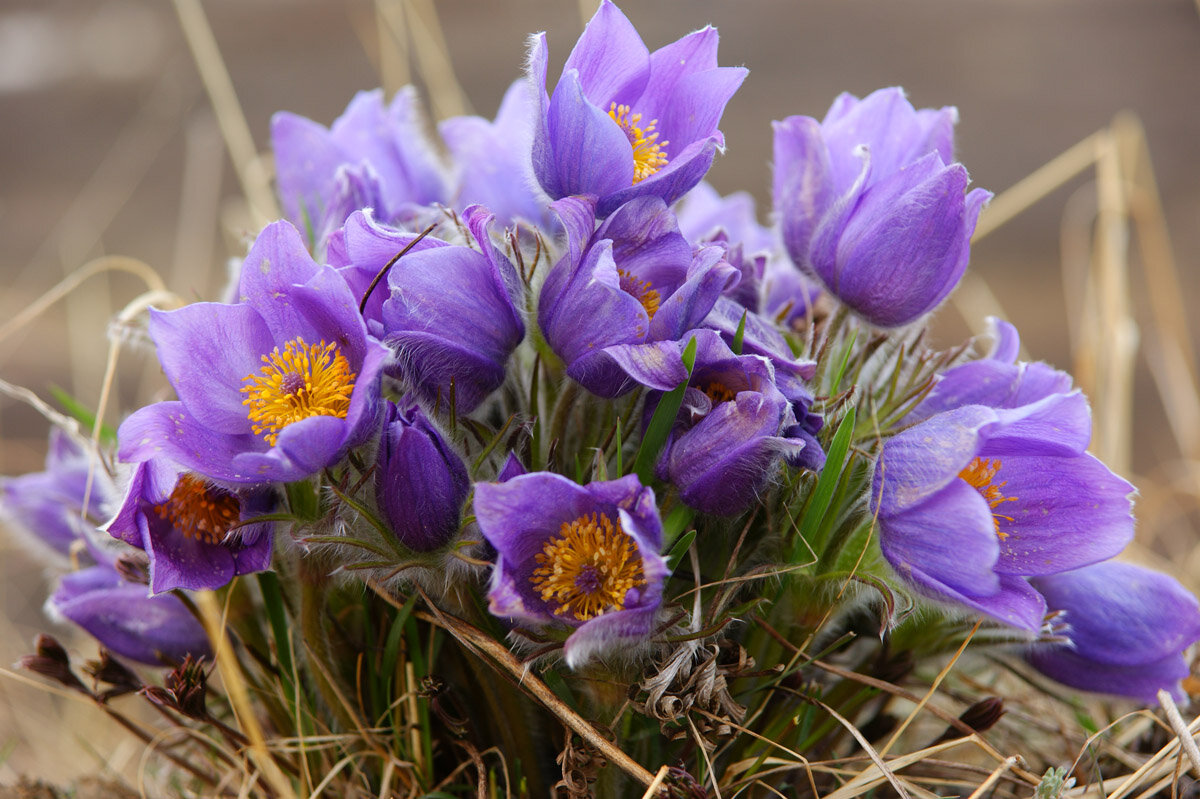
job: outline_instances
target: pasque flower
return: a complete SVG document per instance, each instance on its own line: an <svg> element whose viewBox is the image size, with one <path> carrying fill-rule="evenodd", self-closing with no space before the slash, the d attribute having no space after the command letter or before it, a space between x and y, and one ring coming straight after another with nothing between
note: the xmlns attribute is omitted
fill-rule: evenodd
<svg viewBox="0 0 1200 799"><path fill-rule="evenodd" d="M1046 608L1043 598L1026 579L1075 569L1113 557L1131 540L1133 532L1130 498L1134 488L1086 451L1092 429L1086 401L1079 392L1053 394L1011 410L972 404L938 413L886 441L875 467L870 506L877 519L882 553L899 574L927 596L966 606L1028 632L1039 631Z"/></svg>
<svg viewBox="0 0 1200 799"><path fill-rule="evenodd" d="M235 576L269 569L272 550L272 523L252 521L255 516L269 513L275 505L274 493L267 489L233 491L216 485L197 473L185 471L160 457L136 465L120 509L104 528L113 536L148 553L151 593L159 593L177 588L197 590L223 587Z"/></svg>
<svg viewBox="0 0 1200 799"><path fill-rule="evenodd" d="M202 626L178 597L173 595L147 596L146 586L125 581L109 562L100 557L100 564L65 575L47 604L48 611L63 617L78 625L116 654L145 664L166 665L182 662L187 655L205 656L210 654L209 640Z"/></svg>
<svg viewBox="0 0 1200 799"><path fill-rule="evenodd" d="M702 179L725 140L717 127L724 108L747 74L744 68L717 67L718 33L708 26L650 54L629 20L608 0L603 1L570 54L552 94L546 92L549 52L544 32L533 37L529 71L537 102L532 154L534 172L543 189L554 199L575 195L590 195L597 198L597 214L603 218L634 197L657 196L669 204L681 197Z"/></svg>
<svg viewBox="0 0 1200 799"><path fill-rule="evenodd" d="M715 330L697 330L686 337L697 342L695 362L690 377L682 364L683 340L613 347L610 351L621 368L638 382L654 389L647 397L647 416L653 412L664 391L688 380L680 413L657 467L660 475L679 488L682 501L704 512L729 515L745 511L766 484L780 459L798 459L807 442L792 430L797 424L791 404L774 383L775 370L768 359L752 355L735 355Z"/></svg>
<svg viewBox="0 0 1200 799"><path fill-rule="evenodd" d="M390 268L386 285L377 286L364 310L371 331L392 349L386 368L388 374L399 379L429 404L448 408L452 395L458 412L469 413L504 382L506 361L524 337L525 327L517 305L523 306L523 287L512 263L491 241L490 230L494 216L480 205L465 210L462 218L478 248L449 244L427 236ZM355 213L330 243L329 261L337 267L358 296L362 294L382 268L416 237L375 222L369 213Z"/></svg>
<svg viewBox="0 0 1200 799"><path fill-rule="evenodd" d="M358 93L330 129L308 119L288 112L276 112L271 121L271 135L280 197L286 217L300 229L312 232L315 242L342 224L350 212L366 207L374 207L377 217L394 223L413 216L418 207L448 200L446 180L431 143L425 135L415 90L410 86L400 90L385 108L382 89Z"/></svg>
<svg viewBox="0 0 1200 799"><path fill-rule="evenodd" d="M593 205L588 198L566 198L551 204L566 229L567 250L547 276L539 296L538 321L548 344L566 364L568 375L599 396L615 397L635 386L606 351L611 346L677 339L700 324L725 289L738 280L737 271L722 259L722 247L706 247L695 250L680 234L673 214L658 197L641 197L621 207L596 229Z"/></svg>
<svg viewBox="0 0 1200 799"><path fill-rule="evenodd" d="M1155 704L1157 691L1165 689L1181 699L1180 680L1191 672L1183 652L1200 638L1200 608L1195 597L1176 580L1164 574L1132 564L1109 561L1073 571L1032 579L1033 586L1044 596L1051 611L1063 611L1069 644L1034 645L1025 657L1041 672L1064 684L1084 690L1132 697L1148 704Z"/></svg>
<svg viewBox="0 0 1200 799"><path fill-rule="evenodd" d="M117 492L97 459L90 458L81 446L66 433L57 428L52 428L45 462L46 470L15 477L0 477L0 513L40 546L45 546L62 556L69 555L73 545L107 517Z"/></svg>
<svg viewBox="0 0 1200 799"><path fill-rule="evenodd" d="M353 293L334 269L317 265L308 254L296 229L284 221L266 227L250 250L241 272L238 304L198 303L170 312L151 311L150 329L164 370L179 399L142 408L127 419L119 430L119 455L124 461L141 462L160 456L220 483L253 484L302 479L338 461L349 448L362 443L378 427L380 374L388 350L368 336Z"/></svg>
<svg viewBox="0 0 1200 799"><path fill-rule="evenodd" d="M462 508L470 489L470 482L464 462L418 406L409 400L398 405L387 403L375 474L376 499L383 518L401 543L412 550L431 551L447 544L458 531Z"/></svg>
<svg viewBox="0 0 1200 799"><path fill-rule="evenodd" d="M619 654L650 636L668 566L659 551L662 546L662 527L652 490L641 485L635 476L581 486L557 474L536 472L513 477L502 483L479 483L475 487L474 509L481 532L498 553L489 590L490 612L523 625L570 630L564 646L568 666L575 667L598 655Z"/></svg>
<svg viewBox="0 0 1200 799"><path fill-rule="evenodd" d="M910 323L938 305L957 284L967 266L970 239L980 210L992 194L979 188L967 192L968 172L953 159L953 128L957 114L953 108L915 110L899 88L880 90L863 99L841 94L822 121L797 115L775 124L773 194L786 249L797 266L819 279L832 295L869 322L884 328Z"/></svg>

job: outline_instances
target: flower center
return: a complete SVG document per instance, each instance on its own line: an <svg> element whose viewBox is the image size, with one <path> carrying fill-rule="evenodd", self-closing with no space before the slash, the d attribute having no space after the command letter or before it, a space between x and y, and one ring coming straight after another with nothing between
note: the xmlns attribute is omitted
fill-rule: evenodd
<svg viewBox="0 0 1200 799"><path fill-rule="evenodd" d="M270 445L275 445L280 430L291 423L316 416L331 416L342 418L347 416L356 375L350 371L349 363L333 343L306 344L301 337L286 342L282 354L277 346L272 353L263 355L261 373L248 375L243 381L248 383L240 391L247 395L242 404L249 406L248 417L253 423L253 433L262 436Z"/></svg>
<svg viewBox="0 0 1200 799"><path fill-rule="evenodd" d="M240 518L240 502L235 495L206 481L195 474L189 473L180 476L169 498L164 502L153 506L154 513L183 533L185 537L213 545L220 544L230 529L237 524Z"/></svg>
<svg viewBox="0 0 1200 799"><path fill-rule="evenodd" d="M646 584L642 562L636 542L604 513L593 513L563 524L558 534L546 542L542 552L534 556L538 565L530 580L543 601L557 603L553 613L570 615L580 621L585 621L610 611L623 609L627 592L631 589Z"/></svg>
<svg viewBox="0 0 1200 799"><path fill-rule="evenodd" d="M724 402L732 401L736 399L736 392L731 389L721 382L715 380L710 382L702 388L702 391L713 401L714 405Z"/></svg>
<svg viewBox="0 0 1200 799"><path fill-rule="evenodd" d="M653 120L644 128L639 126L642 117L640 113L630 114L630 107L626 105L618 105L614 102L610 106L609 115L624 131L633 149L634 169L633 185L654 174L668 163L668 158L664 148L668 145L669 141L657 142L659 133L655 129L658 120Z"/></svg>
<svg viewBox="0 0 1200 799"><path fill-rule="evenodd" d="M977 457L958 475L980 493L993 510L1002 503L1015 501L1017 497L1005 497L1001 491L1008 481L997 483L993 482L1002 464L999 459L988 460ZM1003 542L1011 534L1000 531L1000 519L1013 522L1013 517L993 512L993 520L996 534Z"/></svg>
<svg viewBox="0 0 1200 799"><path fill-rule="evenodd" d="M630 272L618 269L619 285L621 289L635 298L641 303L649 318L652 320L660 305L661 295L651 285L650 281L643 281Z"/></svg>

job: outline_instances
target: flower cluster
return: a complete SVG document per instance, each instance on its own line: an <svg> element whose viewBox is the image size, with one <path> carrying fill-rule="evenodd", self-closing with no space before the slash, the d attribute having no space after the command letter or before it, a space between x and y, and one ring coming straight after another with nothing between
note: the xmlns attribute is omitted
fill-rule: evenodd
<svg viewBox="0 0 1200 799"><path fill-rule="evenodd" d="M271 127L280 198L287 217L262 229L242 262L230 300L149 311L146 328L174 398L134 410L116 434L114 467L56 433L45 472L0 483L3 508L52 552L94 564L66 574L50 605L122 657L179 663L210 648L182 592L224 589L240 576L274 569L296 600L282 604L318 642L331 624L321 591L348 582L424 600L537 655L560 654L569 669L665 663L658 698L702 646L774 647L737 624L739 591L763 591L763 575L784 575L787 597L803 597L806 585L857 570L880 586L988 618L1022 639L1031 666L1067 685L1150 700L1188 675L1183 651L1200 637L1200 607L1170 577L1111 560L1133 540L1132 486L1089 453L1089 403L1062 371L1019 360L1016 329L997 321L993 352L975 361L918 346L923 319L951 293L966 269L974 223L989 197L953 158L954 108L915 110L899 88L837 98L822 121L797 115L775 124L774 227L760 225L748 194L722 196L702 180L724 143L719 120L747 70L717 65L718 32L707 27L651 53L620 9L604 0L550 86L546 35L533 37L526 80L512 84L494 122L472 117L445 120L427 137L414 91L360 93L330 128L288 113L276 114ZM813 640L815 614L766 602L764 611L793 641Z"/></svg>

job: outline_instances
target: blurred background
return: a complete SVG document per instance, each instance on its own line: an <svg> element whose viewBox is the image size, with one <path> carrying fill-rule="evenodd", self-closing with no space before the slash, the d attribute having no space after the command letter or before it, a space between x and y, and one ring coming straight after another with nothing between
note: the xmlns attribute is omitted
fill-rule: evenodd
<svg viewBox="0 0 1200 799"><path fill-rule="evenodd" d="M750 190L765 222L770 211L771 120L797 114L821 117L837 94L903 85L916 106L958 106L958 152L976 184L1000 194L1066 152L1050 171L992 206L991 231L973 247L972 280L938 316L934 343L952 345L971 333L983 312L1000 312L1017 325L1029 355L1075 372L1092 396L1105 455L1140 487L1138 555L1197 587L1197 460L1200 444L1193 337L1183 330L1200 291L1200 6L1189 0L929 0L896 4L863 0L662 0L652 3L627 1L622 6L652 50L710 22L721 30L721 64L748 66L751 74L727 108L722 125L728 148L708 177L720 191ZM212 298L256 227L186 37L178 10L192 0L4 0L0 16L0 326L92 258L115 253L144 261L183 297ZM525 0L203 0L221 58L233 84L255 151L266 154L270 114L287 109L329 125L359 89L417 83L435 118L464 112L493 116L505 87L522 73L527 33L548 30L554 76L595 4ZM95 408L107 359L109 318L144 288L130 276L101 274L0 342L0 377L47 397L53 384ZM28 772L65 780L107 763L118 771L136 766L141 747L88 740L89 707L55 704L47 693L0 674L0 784ZM51 628L40 609L51 584L15 537L0 538L0 666L27 652L34 632ZM0 395L0 475L40 470L48 426L34 410ZM123 355L108 422L161 382L153 360L131 351ZM83 726L47 726L65 712Z"/></svg>

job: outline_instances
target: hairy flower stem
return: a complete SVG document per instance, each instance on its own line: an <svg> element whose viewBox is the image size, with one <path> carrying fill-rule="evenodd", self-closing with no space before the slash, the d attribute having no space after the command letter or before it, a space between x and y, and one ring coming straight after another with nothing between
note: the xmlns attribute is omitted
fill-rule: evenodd
<svg viewBox="0 0 1200 799"><path fill-rule="evenodd" d="M311 558L302 558L299 563L298 575L301 595L300 610L301 637L304 642L310 658L326 664L333 664L338 661L333 652L327 629L325 612L328 606L329 585L330 581L324 569ZM356 724L338 696L338 690L328 682L336 678L331 668L314 670L313 681L321 696L334 714L349 729L353 729Z"/></svg>

